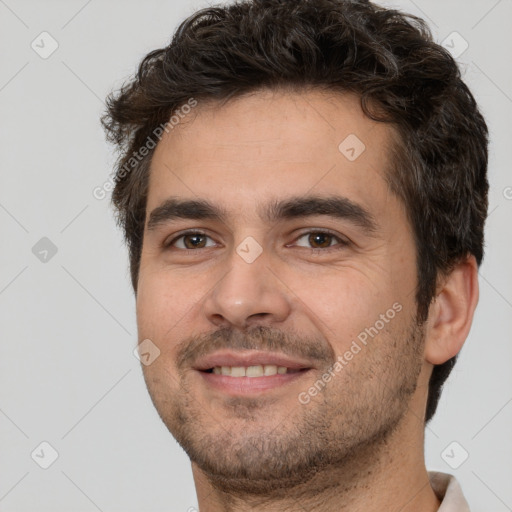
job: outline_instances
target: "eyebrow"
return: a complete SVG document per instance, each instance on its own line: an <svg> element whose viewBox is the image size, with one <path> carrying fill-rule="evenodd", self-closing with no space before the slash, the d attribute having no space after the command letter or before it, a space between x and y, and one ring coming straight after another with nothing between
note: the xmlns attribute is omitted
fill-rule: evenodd
<svg viewBox="0 0 512 512"><path fill-rule="evenodd" d="M322 215L338 219L347 220L362 228L367 235L373 235L378 229L378 224L374 216L363 206L345 197L344 196L298 196L283 200L273 200L259 211L261 218L268 223L273 223L278 221ZM205 200L188 200L171 197L151 211L147 224L147 231L154 230L161 225L179 219L187 219L200 220L207 219L227 223L228 213L224 208L215 205Z"/></svg>

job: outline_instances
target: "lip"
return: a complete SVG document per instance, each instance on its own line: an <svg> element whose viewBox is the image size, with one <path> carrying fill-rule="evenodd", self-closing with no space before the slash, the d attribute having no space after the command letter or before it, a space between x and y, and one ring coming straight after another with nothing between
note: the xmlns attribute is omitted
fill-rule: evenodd
<svg viewBox="0 0 512 512"><path fill-rule="evenodd" d="M198 359L194 368L209 388L217 390L229 396L238 396L259 395L263 392L278 388L309 375L314 368L309 361L291 357L282 353L251 350L238 352L222 350ZM230 366L247 367L256 365L272 365L286 367L296 372L290 373L256 377L234 377L206 372L214 367L223 366Z"/></svg>
<svg viewBox="0 0 512 512"><path fill-rule="evenodd" d="M280 388L295 381L299 380L311 373L312 369L304 369L295 373L277 374L269 376L253 377L234 377L199 371L197 372L209 389L213 389L229 396L258 396L265 392Z"/></svg>
<svg viewBox="0 0 512 512"><path fill-rule="evenodd" d="M231 366L246 367L258 365L272 365L286 367L293 370L309 369L313 369L311 362L297 358L293 358L282 353L251 350L247 351L239 352L224 350L199 358L193 367L196 370L204 372L218 366ZM249 378L252 379L264 379L272 376L265 377ZM236 379L236 377L228 377L231 379Z"/></svg>

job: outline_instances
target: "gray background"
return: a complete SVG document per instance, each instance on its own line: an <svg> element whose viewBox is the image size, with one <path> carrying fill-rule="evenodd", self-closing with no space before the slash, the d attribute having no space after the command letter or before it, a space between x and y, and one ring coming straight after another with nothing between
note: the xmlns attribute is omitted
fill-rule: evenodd
<svg viewBox="0 0 512 512"><path fill-rule="evenodd" d="M0 0L0 146L2 167L0 193L0 323L2 331L0 362L0 511L186 511L197 504L188 458L167 431L149 401L138 362L132 352L137 342L134 299L130 287L126 252L107 200L96 200L91 192L109 177L114 159L99 124L105 95L131 74L147 51L166 45L179 22L207 2L173 1L44 1ZM437 415L426 431L427 468L456 474L474 511L512 511L512 345L509 338L512 327L512 247L509 222L512 217L511 129L512 97L511 34L512 0L450 1L407 0L385 3L425 17L439 42L446 39L456 52L468 47L458 58L467 81L488 120L491 136L489 177L491 186L486 255L480 274L481 296L473 328L445 390ZM45 30L58 44L57 50L44 60L31 46L33 40L41 53L52 48ZM40 442L48 442L59 456L47 470L39 466L52 463L52 450Z"/></svg>

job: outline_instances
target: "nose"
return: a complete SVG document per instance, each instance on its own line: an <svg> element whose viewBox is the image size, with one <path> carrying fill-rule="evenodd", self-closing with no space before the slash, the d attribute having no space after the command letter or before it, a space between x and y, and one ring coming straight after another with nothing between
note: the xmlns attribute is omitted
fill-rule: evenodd
<svg viewBox="0 0 512 512"><path fill-rule="evenodd" d="M207 296L203 304L204 313L209 321L218 327L236 327L240 329L246 329L254 325L270 325L282 322L290 315L291 305L287 286L279 278L276 272L270 268L268 259L263 253L253 262L246 261L234 250L232 255L228 261L229 267L222 277Z"/></svg>

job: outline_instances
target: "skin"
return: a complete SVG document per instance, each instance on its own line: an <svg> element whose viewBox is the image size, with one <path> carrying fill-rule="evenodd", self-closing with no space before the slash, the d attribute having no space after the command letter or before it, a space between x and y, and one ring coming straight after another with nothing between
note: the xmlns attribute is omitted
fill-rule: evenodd
<svg viewBox="0 0 512 512"><path fill-rule="evenodd" d="M357 96L313 90L298 92L260 90L222 105L201 103L158 144L152 160L146 217L169 197L206 200L227 210L226 219L176 219L145 229L137 294L138 340L150 339L160 349L160 356L143 370L150 395L164 423L189 455L201 512L234 511L436 511L440 503L430 486L424 460L424 418L429 378L434 364L440 364L459 352L467 336L478 297L477 269L473 256L460 263L441 281L427 321L421 329L417 326L414 292L417 281L415 244L402 202L390 191L385 177L390 165L387 152L393 138L392 126L371 121L362 113ZM254 397L232 397L208 386L193 367L194 357L221 349L271 349L311 359L314 369L294 381ZM321 215L269 222L258 213L269 201L299 196L326 197L337 193L369 210L378 227L370 234L350 220ZM359 334L385 315L394 303L402 308L306 405L298 400L350 347ZM367 147L354 161L349 161L337 147L350 134L355 134ZM263 252L249 264L235 250L248 236L256 240ZM328 229L336 235L320 246L307 235ZM201 230L206 236L175 239L187 229ZM183 251L185 241L192 250Z"/></svg>

